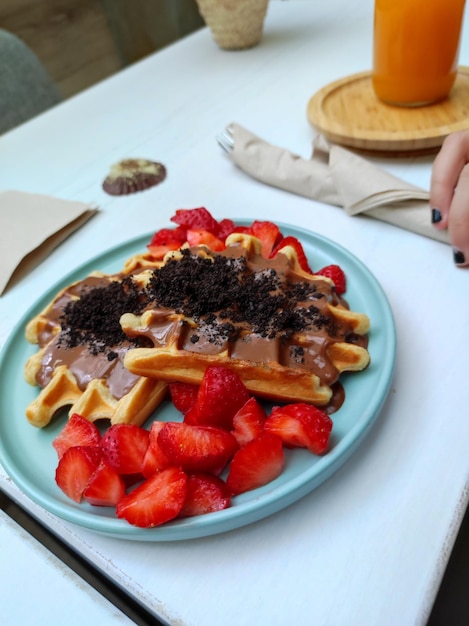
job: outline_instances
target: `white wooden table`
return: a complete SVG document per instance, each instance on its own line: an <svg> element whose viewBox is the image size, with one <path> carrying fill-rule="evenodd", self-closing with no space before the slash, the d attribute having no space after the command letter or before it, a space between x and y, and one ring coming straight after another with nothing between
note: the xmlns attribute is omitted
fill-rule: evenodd
<svg viewBox="0 0 469 626"><path fill-rule="evenodd" d="M0 138L0 189L19 189L97 204L101 211L13 289L0 298L0 340L3 344L19 316L58 277L111 246L168 224L174 210L204 205L218 217L253 217L302 225L343 245L364 262L382 284L394 313L398 338L397 365L391 392L375 427L353 457L328 481L297 503L263 521L222 535L183 542L141 543L102 536L54 517L23 495L1 469L0 487L117 584L125 587L148 610L171 625L200 626L238 625L280 626L288 623L308 626L425 624L431 608L467 503L469 421L467 417L469 353L468 272L454 268L450 247L373 220L347 217L343 211L261 185L237 170L219 149L214 136L233 120L269 141L308 157L314 133L306 120L306 105L312 94L330 81L371 67L373 0L330 0L326 2L271 2L262 43L250 51L228 52L218 49L205 29L164 50ZM168 180L152 190L123 199L113 199L100 189L110 164L128 156L143 156L162 161L168 168ZM412 182L428 188L431 163L428 159L380 160L380 164ZM465 30L460 63L469 65L469 33ZM2 548L14 569L17 541Z"/></svg>
<svg viewBox="0 0 469 626"><path fill-rule="evenodd" d="M9 626L32 623L41 624L60 624L66 619L67 624L79 626L85 619L89 623L124 626L134 623L70 569L6 515L0 510L0 551L2 555L0 562L0 576L2 583L0 593L2 624Z"/></svg>

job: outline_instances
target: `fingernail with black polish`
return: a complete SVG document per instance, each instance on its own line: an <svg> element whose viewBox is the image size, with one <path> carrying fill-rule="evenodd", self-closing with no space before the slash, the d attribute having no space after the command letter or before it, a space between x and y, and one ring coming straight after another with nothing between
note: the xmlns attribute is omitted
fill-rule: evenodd
<svg viewBox="0 0 469 626"><path fill-rule="evenodd" d="M442 219L442 215L439 209L433 208L431 214L431 220L432 224L434 224L440 222Z"/></svg>
<svg viewBox="0 0 469 626"><path fill-rule="evenodd" d="M454 248L453 253L454 263L457 265L461 265L465 263L465 256L463 252L455 249Z"/></svg>

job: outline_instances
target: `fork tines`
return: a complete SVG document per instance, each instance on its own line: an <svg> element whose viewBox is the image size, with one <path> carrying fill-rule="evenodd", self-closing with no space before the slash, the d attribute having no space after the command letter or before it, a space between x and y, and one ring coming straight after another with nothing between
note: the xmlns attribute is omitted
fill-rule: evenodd
<svg viewBox="0 0 469 626"><path fill-rule="evenodd" d="M224 131L218 134L216 138L220 146L228 153L232 151L234 147L234 140L232 132L229 126L223 130Z"/></svg>

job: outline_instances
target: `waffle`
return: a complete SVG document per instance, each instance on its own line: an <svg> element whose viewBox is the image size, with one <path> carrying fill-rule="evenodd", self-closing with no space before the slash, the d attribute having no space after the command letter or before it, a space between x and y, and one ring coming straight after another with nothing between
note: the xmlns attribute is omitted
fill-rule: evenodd
<svg viewBox="0 0 469 626"><path fill-rule="evenodd" d="M208 365L225 365L237 372L249 390L255 395L273 400L304 402L324 406L331 402L334 387L343 372L356 372L366 368L370 359L367 347L368 318L365 314L351 311L346 302L335 293L332 281L324 277L307 274L301 269L295 249L287 245L273 260L265 260L260 253L260 242L254 237L239 233L228 236L226 251L215 253L206 248L181 249L167 255L163 264L156 272L144 272L135 278L149 294L150 303L142 314L126 313L121 318L121 326L128 337L151 340L152 346L131 348L124 356L124 365L131 373L157 380L176 381L199 384Z"/></svg>
<svg viewBox="0 0 469 626"><path fill-rule="evenodd" d="M123 366L124 353L133 345L123 337L114 345L107 346L105 350L94 348L91 353L86 341L73 347L64 346L65 337L62 325L62 316L67 304L78 301L93 288L105 289L112 285L122 284L126 277L133 273L137 273L149 267L154 268L159 266L161 262L154 262L149 256L143 255L128 260L123 271L115 276L96 272L60 291L47 307L31 320L26 326L26 338L30 343L37 344L38 350L26 363L24 373L26 381L32 385L41 387L39 394L27 407L26 415L31 424L37 427L45 427L60 410L67 407L69 415L77 412L91 421L103 419L108 420L113 424L122 423L141 425L166 396L167 386L165 382L144 378L130 373Z"/></svg>

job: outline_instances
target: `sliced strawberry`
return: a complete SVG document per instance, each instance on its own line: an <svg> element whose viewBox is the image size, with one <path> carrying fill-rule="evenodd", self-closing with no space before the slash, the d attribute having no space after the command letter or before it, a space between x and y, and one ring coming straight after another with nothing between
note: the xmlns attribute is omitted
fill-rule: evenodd
<svg viewBox="0 0 469 626"><path fill-rule="evenodd" d="M51 443L56 450L59 460L68 448L76 446L94 446L98 445L101 437L99 430L95 424L75 412L68 420L60 432Z"/></svg>
<svg viewBox="0 0 469 626"><path fill-rule="evenodd" d="M247 401L238 411L233 418L233 428L232 433L241 447L243 445L259 436L263 430L265 421L267 416L264 409L255 397L250 397Z"/></svg>
<svg viewBox="0 0 469 626"><path fill-rule="evenodd" d="M303 403L295 403L280 407L274 407L265 423L264 430L280 437L287 446L308 448L313 454L322 455L327 449L333 424L331 418L323 411L315 406Z"/></svg>
<svg viewBox="0 0 469 626"><path fill-rule="evenodd" d="M252 232L250 227L249 226L239 225L237 226L235 226L232 232L235 233L248 234L252 235Z"/></svg>
<svg viewBox="0 0 469 626"><path fill-rule="evenodd" d="M258 238L261 242L261 253L265 258L269 258L272 251L276 244L282 237L279 227L271 221L256 221L251 224L250 230L252 235Z"/></svg>
<svg viewBox="0 0 469 626"><path fill-rule="evenodd" d="M191 417L196 423L221 427L231 431L234 415L249 398L250 394L244 384L235 372L224 366L209 366L205 372L199 390L196 405L196 412Z"/></svg>
<svg viewBox="0 0 469 626"><path fill-rule="evenodd" d="M83 499L89 503L96 506L115 506L119 500L125 496L125 483L121 476L103 459L90 478L83 492Z"/></svg>
<svg viewBox="0 0 469 626"><path fill-rule="evenodd" d="M218 222L204 206L199 208L187 209L179 209L171 219L171 221L188 229L202 229L212 233L216 233L218 229Z"/></svg>
<svg viewBox="0 0 469 626"><path fill-rule="evenodd" d="M179 243L179 246L183 244L186 240L186 228L182 226L179 226L175 228L163 228L155 232L148 246L163 246L175 243Z"/></svg>
<svg viewBox="0 0 469 626"><path fill-rule="evenodd" d="M144 478L148 478L157 471L166 467L170 465L170 462L160 463L160 449L150 443L148 447L143 460L142 469L142 474ZM162 456L166 459L165 455Z"/></svg>
<svg viewBox="0 0 469 626"><path fill-rule="evenodd" d="M199 386L194 384L178 382L169 383L169 390L172 401L176 409L184 415L196 402Z"/></svg>
<svg viewBox="0 0 469 626"><path fill-rule="evenodd" d="M188 409L184 415L184 420L183 418L184 423L186 423L192 425L198 425L199 423L199 418L198 411L197 402L196 402Z"/></svg>
<svg viewBox="0 0 469 626"><path fill-rule="evenodd" d="M120 475L125 484L126 490L136 485L136 484L141 482L144 477L143 474L143 467L141 472L130 474L122 474Z"/></svg>
<svg viewBox="0 0 469 626"><path fill-rule="evenodd" d="M112 467L120 474L135 474L142 473L144 457L149 444L149 431L136 425L122 424L114 424L106 431L101 440L100 444L103 455L111 467Z"/></svg>
<svg viewBox="0 0 469 626"><path fill-rule="evenodd" d="M150 430L149 445L145 454L143 462L142 471L143 476L146 478L158 471L166 468L171 464L168 458L162 450L158 442L158 435L164 426L164 422L156 421L152 423Z"/></svg>
<svg viewBox="0 0 469 626"><path fill-rule="evenodd" d="M236 452L230 464L228 476L226 482L229 492L235 495L263 486L279 476L283 469L285 460L282 440L278 436L265 432L258 437L247 443Z"/></svg>
<svg viewBox="0 0 469 626"><path fill-rule="evenodd" d="M138 527L147 528L158 526L177 517L183 506L187 491L187 476L180 468L170 467L152 475L118 502L116 508L116 514L118 518L124 519L131 524Z"/></svg>
<svg viewBox="0 0 469 626"><path fill-rule="evenodd" d="M279 242L271 253L270 258L274 258L283 247L290 246L294 249L297 255L299 264L302 270L306 272L311 274L313 273L310 267L302 244L296 237L292 236L286 236Z"/></svg>
<svg viewBox="0 0 469 626"><path fill-rule="evenodd" d="M203 245L207 246L209 248L213 251L221 251L225 249L225 245L223 241L210 232L206 230L200 229L187 229L187 241L189 246L193 247Z"/></svg>
<svg viewBox="0 0 469 626"><path fill-rule="evenodd" d="M190 473L195 472L205 472L219 474L231 458L238 447L236 440L230 433L220 428L209 426L195 426L184 423L168 422L162 428L157 440L160 447L171 463Z"/></svg>
<svg viewBox="0 0 469 626"><path fill-rule="evenodd" d="M230 497L226 485L223 480L216 476L205 474L191 474L188 479L186 499L179 515L181 517L186 517L205 514L225 509L230 506Z"/></svg>
<svg viewBox="0 0 469 626"><path fill-rule="evenodd" d="M218 223L218 227L216 232L216 236L224 242L229 235L234 231L235 227L234 222L230 219L225 218Z"/></svg>
<svg viewBox="0 0 469 626"><path fill-rule="evenodd" d="M324 276L330 279L334 282L336 292L340 295L346 291L346 277L344 272L340 266L333 264L326 266L316 272L317 275Z"/></svg>
<svg viewBox="0 0 469 626"><path fill-rule="evenodd" d="M178 242L172 242L162 245L155 245L157 244L147 246L149 253L153 259L157 260L159 259L163 259L165 255L169 252L175 251L181 247L181 244Z"/></svg>
<svg viewBox="0 0 469 626"><path fill-rule="evenodd" d="M99 446L76 446L68 449L62 456L56 469L55 479L58 486L68 497L76 502L81 502L84 491L90 478L100 463L101 457L101 452Z"/></svg>

